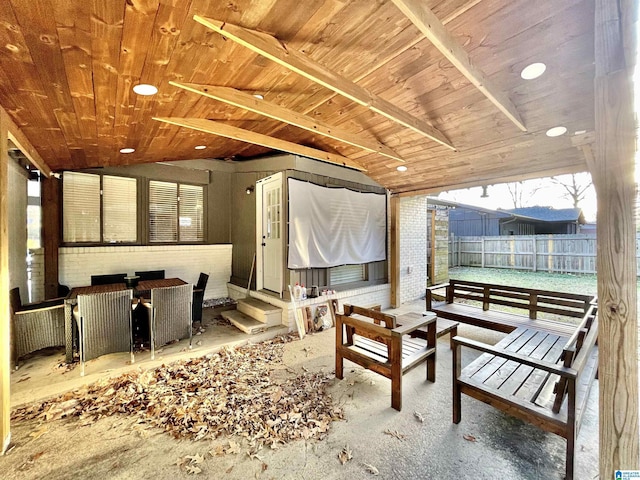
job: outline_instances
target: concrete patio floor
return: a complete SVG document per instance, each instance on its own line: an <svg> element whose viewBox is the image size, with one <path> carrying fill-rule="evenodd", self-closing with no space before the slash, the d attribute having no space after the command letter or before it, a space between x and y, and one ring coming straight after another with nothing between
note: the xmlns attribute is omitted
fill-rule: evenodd
<svg viewBox="0 0 640 480"><path fill-rule="evenodd" d="M447 336L438 341L437 380L434 384L425 381L425 369L421 366L406 374L403 381L403 411L398 412L390 408L390 381L347 361L343 381L335 380L329 391L345 412L345 421L334 422L326 440L297 441L275 450L265 448L252 458L244 452L213 457L207 453L228 439L194 441L177 439L156 429L137 431L126 417L112 416L83 427L76 418L48 422L43 426L35 421L20 422L12 427L13 450L0 459L2 479L131 478L174 479L192 477L176 465L176 459L198 454L203 456L200 478L329 479L367 479L374 476L366 470L369 464L379 471L378 478L399 479L560 479L564 477L565 441L506 415L476 400L462 396L462 423L455 425L451 422L451 355ZM200 356L219 348L222 342L245 342L248 336L228 326L217 326L194 338L194 349L186 352L183 341L164 349L155 361L148 360L148 352L139 355L134 366L125 365L128 355L98 360L87 366L88 375L81 379L78 368L62 374L54 369L43 376L42 358L32 358L12 377L12 404L16 405L78 387L107 374L114 375L131 368L148 368L187 356ZM331 329L286 344L283 362L289 370L300 372L304 370L334 372L335 329ZM598 386L595 382L576 447L577 467L575 478L582 480L598 478ZM494 343L503 335L461 325L459 335ZM424 303L416 301L390 313L422 311ZM348 444L354 458L342 466L337 455ZM472 359L471 352L464 352L464 365ZM386 430L399 433L402 439L386 434ZM425 419L421 423L413 412L419 412ZM57 359L53 354L47 364L54 365ZM65 377L64 381L54 381L54 377Z"/></svg>

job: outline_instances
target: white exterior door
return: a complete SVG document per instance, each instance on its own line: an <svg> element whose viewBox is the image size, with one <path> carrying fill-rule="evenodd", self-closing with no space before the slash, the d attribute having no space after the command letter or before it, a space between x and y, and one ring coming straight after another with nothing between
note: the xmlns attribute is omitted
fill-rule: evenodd
<svg viewBox="0 0 640 480"><path fill-rule="evenodd" d="M283 239L284 229L282 212L283 194L283 188L282 173L278 173L257 182L256 209L258 220L257 237L258 289L266 289L281 294L282 290L283 255Z"/></svg>

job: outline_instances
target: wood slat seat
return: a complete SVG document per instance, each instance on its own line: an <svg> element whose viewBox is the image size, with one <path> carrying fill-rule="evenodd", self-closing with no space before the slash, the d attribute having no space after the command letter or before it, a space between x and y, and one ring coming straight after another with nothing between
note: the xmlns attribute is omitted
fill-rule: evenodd
<svg viewBox="0 0 640 480"><path fill-rule="evenodd" d="M575 442L586 406L592 381L597 376L598 336L597 309L594 303L570 337L532 328L518 327L493 347L485 344L457 336L452 340L454 345L453 360L454 381L453 392L453 423L459 423L461 419L461 393L466 394L549 432L562 436L567 440L566 463L566 480L573 479ZM478 358L462 369L461 362L461 345L483 352Z"/></svg>
<svg viewBox="0 0 640 480"><path fill-rule="evenodd" d="M442 318L506 333L510 333L519 327L533 328L557 335L570 336L574 332L577 321L583 317L594 300L594 296L569 293L457 280L452 280L447 284L426 288L426 308ZM446 287L446 297L444 302L434 302L433 290ZM538 318L541 312L551 314L567 321L561 321ZM489 309L497 305L504 307L510 311ZM475 305L461 302L475 302Z"/></svg>
<svg viewBox="0 0 640 480"><path fill-rule="evenodd" d="M396 317L375 310L344 304L344 314L336 314L336 378L343 379L343 360L347 359L390 379L392 384L392 408L401 411L402 375L421 363L426 362L427 380L435 382L436 333L435 328L436 317L432 314L423 318L421 314L413 320L406 318L401 322L396 322ZM422 326L427 328L427 339L409 338L410 334Z"/></svg>

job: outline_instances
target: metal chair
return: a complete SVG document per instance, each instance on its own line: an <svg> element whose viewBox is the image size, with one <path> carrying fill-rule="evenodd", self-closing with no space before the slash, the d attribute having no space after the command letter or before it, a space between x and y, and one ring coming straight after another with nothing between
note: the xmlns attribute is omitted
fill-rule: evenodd
<svg viewBox="0 0 640 480"><path fill-rule="evenodd" d="M120 291L81 295L77 297L78 302L77 309L74 309L74 317L78 325L81 369L81 376L84 376L86 361L110 353L121 352L129 350L131 357L131 364L135 361L133 352L132 321L131 315L133 294L132 290L122 290Z"/></svg>
<svg viewBox="0 0 640 480"><path fill-rule="evenodd" d="M91 275L91 286L112 284L119 283L125 283L125 277L128 275L125 273L121 273L117 274L97 275Z"/></svg>
<svg viewBox="0 0 640 480"><path fill-rule="evenodd" d="M192 315L192 319L193 323L202 321L202 310L204 298L204 295L208 281L209 275L201 272L198 281L193 291Z"/></svg>
<svg viewBox="0 0 640 480"><path fill-rule="evenodd" d="M155 348L166 344L174 340L178 340L189 337L189 348L192 348L192 302L193 284L188 284L177 286L151 289L151 302L144 305L151 310L150 315L151 322L150 333L151 359L155 359Z"/></svg>
<svg viewBox="0 0 640 480"><path fill-rule="evenodd" d="M18 287L10 290L10 307L13 326L13 335L15 348L14 353L14 361L27 354L48 347L65 346L64 311L63 297L30 304L22 304Z"/></svg>

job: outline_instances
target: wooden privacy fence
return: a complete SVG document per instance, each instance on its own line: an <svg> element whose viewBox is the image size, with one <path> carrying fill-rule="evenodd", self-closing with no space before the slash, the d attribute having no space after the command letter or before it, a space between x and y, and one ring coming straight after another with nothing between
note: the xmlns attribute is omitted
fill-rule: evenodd
<svg viewBox="0 0 640 480"><path fill-rule="evenodd" d="M576 235L538 235L516 236L454 237L449 239L449 266L473 266L491 268L504 268L555 273L596 274L596 261L597 243L595 234L578 234ZM636 246L636 263L638 264L639 253Z"/></svg>

